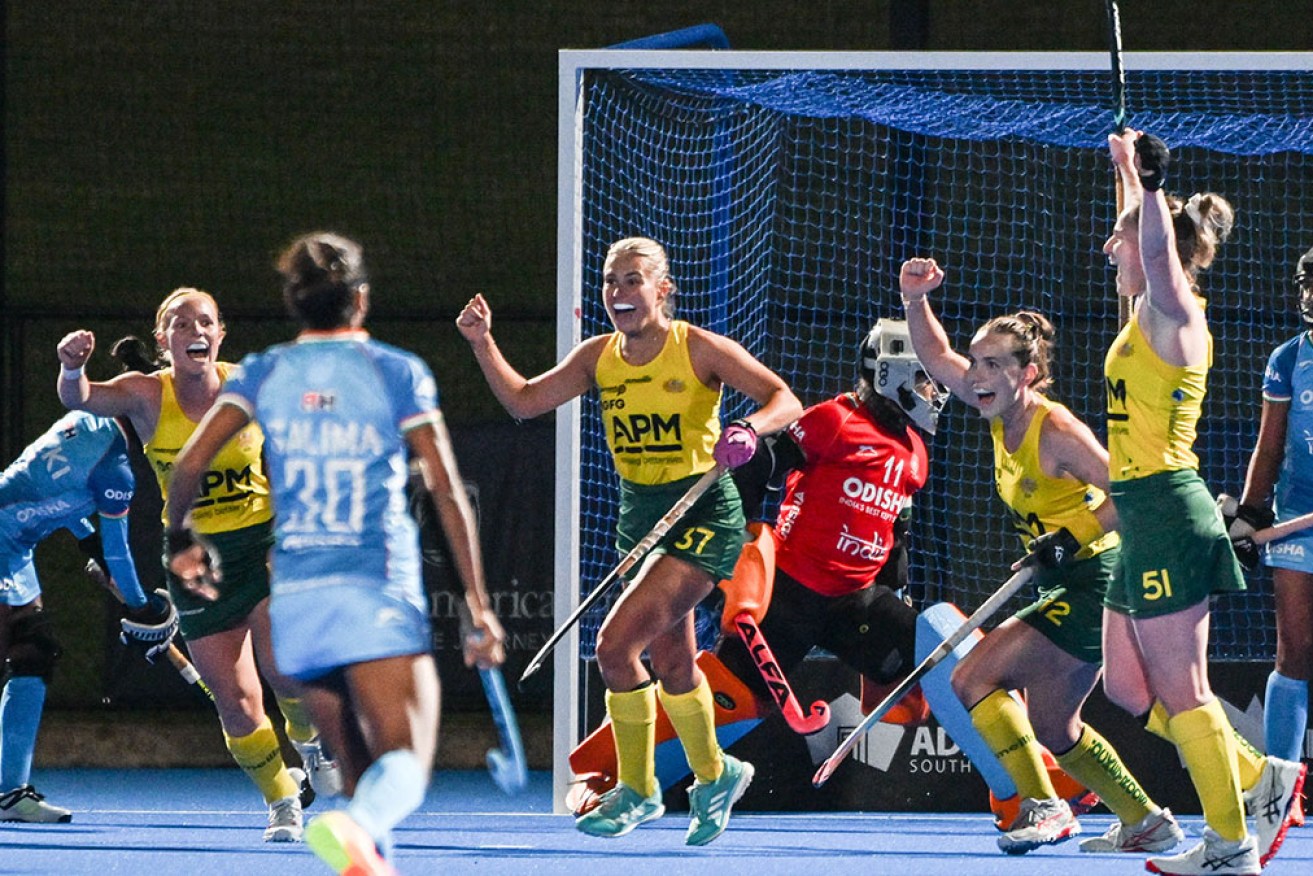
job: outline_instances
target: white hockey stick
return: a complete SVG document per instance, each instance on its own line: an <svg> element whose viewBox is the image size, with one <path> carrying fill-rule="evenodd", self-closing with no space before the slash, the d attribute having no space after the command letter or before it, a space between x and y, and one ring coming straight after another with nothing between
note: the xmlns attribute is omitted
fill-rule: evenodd
<svg viewBox="0 0 1313 876"><path fill-rule="evenodd" d="M538 670L546 658L565 635L579 620L581 616L600 600L615 582L619 580L649 552L719 478L727 469L718 464L703 474L656 524L578 606L553 634L528 663L519 680L521 684Z"/></svg>
<svg viewBox="0 0 1313 876"><path fill-rule="evenodd" d="M1285 537L1289 535L1307 528L1313 525L1313 512L1290 519L1270 527L1255 532L1250 538L1256 545L1262 545Z"/></svg>

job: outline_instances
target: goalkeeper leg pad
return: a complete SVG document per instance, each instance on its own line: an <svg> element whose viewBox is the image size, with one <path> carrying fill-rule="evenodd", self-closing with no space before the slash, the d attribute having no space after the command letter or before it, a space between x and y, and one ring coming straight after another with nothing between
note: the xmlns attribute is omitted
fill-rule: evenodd
<svg viewBox="0 0 1313 876"><path fill-rule="evenodd" d="M954 668L983 636L977 629L921 680L920 685L934 717L956 745L961 749L988 785L992 793L1000 799L1014 798L1017 792L1015 784L973 724L967 710L958 699L951 685L951 676ZM921 662L968 619L957 607L949 603L942 602L927 607L917 619L916 640L916 659Z"/></svg>

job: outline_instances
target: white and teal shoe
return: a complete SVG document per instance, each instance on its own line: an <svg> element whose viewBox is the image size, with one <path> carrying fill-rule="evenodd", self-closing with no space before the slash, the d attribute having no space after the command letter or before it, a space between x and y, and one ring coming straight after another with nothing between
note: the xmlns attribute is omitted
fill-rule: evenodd
<svg viewBox="0 0 1313 876"><path fill-rule="evenodd" d="M577 829L589 835L611 838L625 835L641 824L661 817L666 812L659 790L651 796L646 798L628 786L618 783L615 787L603 794L597 806L575 820Z"/></svg>
<svg viewBox="0 0 1313 876"><path fill-rule="evenodd" d="M722 773L715 781L705 784L697 781L689 788L689 798L692 817L686 840L687 845L699 846L708 844L722 834L727 827L732 807L742 796L752 781L755 772L753 765L725 754Z"/></svg>

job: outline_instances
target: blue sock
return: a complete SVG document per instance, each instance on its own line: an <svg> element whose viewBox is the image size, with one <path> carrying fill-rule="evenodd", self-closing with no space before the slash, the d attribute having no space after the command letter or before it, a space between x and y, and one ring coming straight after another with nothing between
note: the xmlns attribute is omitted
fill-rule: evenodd
<svg viewBox="0 0 1313 876"><path fill-rule="evenodd" d="M1308 682L1289 678L1273 671L1267 680L1265 704L1265 753L1281 759L1298 762L1302 757L1305 732L1308 719L1309 697Z"/></svg>
<svg viewBox="0 0 1313 876"><path fill-rule="evenodd" d="M0 794L30 783L31 768L36 739L46 693L46 684L42 678L34 676L15 676L9 680L0 699Z"/></svg>
<svg viewBox="0 0 1313 876"><path fill-rule="evenodd" d="M422 804L429 781L429 775L412 752L402 749L389 752L378 759L363 774L357 786L356 791L346 811L355 821L373 837L381 852L386 854L391 848L391 830Z"/></svg>

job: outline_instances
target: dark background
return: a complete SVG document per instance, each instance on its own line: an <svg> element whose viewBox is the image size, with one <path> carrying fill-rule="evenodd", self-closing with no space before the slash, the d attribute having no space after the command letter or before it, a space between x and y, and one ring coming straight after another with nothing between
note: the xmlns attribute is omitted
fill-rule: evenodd
<svg viewBox="0 0 1313 876"><path fill-rule="evenodd" d="M1105 50L1103 3L945 0L914 2L518 2L387 0L368 2L121 0L5 4L4 282L0 304L0 441L8 461L57 417L55 342L70 329L91 327L102 341L89 373L99 379L114 373L103 351L121 333L148 334L158 300L178 285L197 285L216 294L228 323L227 359L290 336L270 269L274 252L300 232L329 227L362 240L374 275L374 334L423 354L436 373L463 468L481 484L500 480L497 502L521 503L513 525L485 535L485 550L500 564L489 586L502 594L551 590L550 423L516 426L495 404L451 321L468 297L482 291L494 302L498 342L522 371L537 372L554 361L557 50L595 48L703 22L719 23L737 50ZM1127 0L1121 9L1126 51L1307 50L1313 46L1313 3L1308 0ZM83 582L71 540L56 537L38 551L38 564L68 650L50 698L55 707L86 708L99 703L111 681L114 652L100 631L109 623L106 601ZM143 573L156 572L150 519L137 522ZM518 489L523 465L533 489Z"/></svg>

